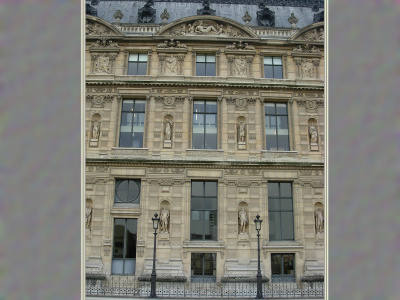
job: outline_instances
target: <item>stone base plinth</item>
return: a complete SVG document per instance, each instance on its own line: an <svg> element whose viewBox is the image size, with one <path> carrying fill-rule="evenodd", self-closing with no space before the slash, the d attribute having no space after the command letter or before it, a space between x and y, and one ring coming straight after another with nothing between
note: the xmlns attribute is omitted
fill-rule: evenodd
<svg viewBox="0 0 400 300"><path fill-rule="evenodd" d="M318 151L319 149L318 144L314 144L314 143L310 145L310 150L313 151Z"/></svg>
<svg viewBox="0 0 400 300"><path fill-rule="evenodd" d="M159 235L159 239L162 240L169 240L169 233L167 232L161 232Z"/></svg>
<svg viewBox="0 0 400 300"><path fill-rule="evenodd" d="M238 145L238 150L246 150L246 143L242 142L239 142Z"/></svg>
<svg viewBox="0 0 400 300"><path fill-rule="evenodd" d="M91 139L89 143L89 146L92 147L97 147L98 145L98 139Z"/></svg>
<svg viewBox="0 0 400 300"><path fill-rule="evenodd" d="M172 141L170 140L165 140L164 143L164 148L172 148Z"/></svg>
<svg viewBox="0 0 400 300"><path fill-rule="evenodd" d="M248 241L249 238L247 233L239 233L238 238L239 241Z"/></svg>

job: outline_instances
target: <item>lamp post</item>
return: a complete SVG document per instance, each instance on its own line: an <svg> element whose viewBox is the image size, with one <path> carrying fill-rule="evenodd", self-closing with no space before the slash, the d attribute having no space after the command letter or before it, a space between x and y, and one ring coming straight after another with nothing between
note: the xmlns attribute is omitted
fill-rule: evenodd
<svg viewBox="0 0 400 300"><path fill-rule="evenodd" d="M260 236L261 224L263 220L261 220L259 215L257 214L255 221L254 219L255 225L255 227L257 231L258 243L258 263L257 282L257 292L256 299L260 299L263 298L262 293L262 278L260 266Z"/></svg>
<svg viewBox="0 0 400 300"><path fill-rule="evenodd" d="M151 275L151 290L149 298L157 298L156 293L156 273L155 269L156 249L156 238L158 226L160 219L157 213L155 213L154 216L154 218L152 218L154 233L154 244L153 263L153 267Z"/></svg>

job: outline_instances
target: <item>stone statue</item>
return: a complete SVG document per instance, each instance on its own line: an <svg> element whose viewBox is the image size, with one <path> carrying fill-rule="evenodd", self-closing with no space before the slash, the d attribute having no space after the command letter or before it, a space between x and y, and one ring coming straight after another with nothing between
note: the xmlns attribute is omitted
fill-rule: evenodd
<svg viewBox="0 0 400 300"><path fill-rule="evenodd" d="M324 230L324 218L321 207L320 209L319 207L318 210L314 212L315 223L315 227L316 233L320 232L321 234Z"/></svg>
<svg viewBox="0 0 400 300"><path fill-rule="evenodd" d="M303 77L306 78L313 78L315 77L314 72L314 64L313 66L312 60L307 59L303 64Z"/></svg>
<svg viewBox="0 0 400 300"><path fill-rule="evenodd" d="M309 128L310 140L311 144L314 144L318 143L318 135L316 127L312 125L311 124Z"/></svg>
<svg viewBox="0 0 400 300"><path fill-rule="evenodd" d="M191 24L189 22L188 27L188 33L194 33L195 27Z"/></svg>
<svg viewBox="0 0 400 300"><path fill-rule="evenodd" d="M246 63L244 59L240 57L239 57L234 60L234 75L241 76L246 76Z"/></svg>
<svg viewBox="0 0 400 300"><path fill-rule="evenodd" d="M164 140L169 140L167 141L171 140L172 132L172 125L171 121L167 119L165 125L165 136Z"/></svg>
<svg viewBox="0 0 400 300"><path fill-rule="evenodd" d="M172 75L177 74L177 58L171 54L168 58L167 56L165 60L166 63L165 74L170 74Z"/></svg>
<svg viewBox="0 0 400 300"><path fill-rule="evenodd" d="M92 134L92 138L98 140L99 136L99 124L96 120L93 124Z"/></svg>
<svg viewBox="0 0 400 300"><path fill-rule="evenodd" d="M242 209L239 213L239 222L240 228L239 233L246 233L246 226L248 222L246 211L245 211L243 207Z"/></svg>
<svg viewBox="0 0 400 300"><path fill-rule="evenodd" d="M239 130L238 128L239 134L239 142L244 143L245 143L246 139L245 124L244 125L242 120L239 125Z"/></svg>
<svg viewBox="0 0 400 300"><path fill-rule="evenodd" d="M85 211L86 221L85 227L90 230L91 228L92 212L92 207L91 209L90 205L86 205Z"/></svg>
<svg viewBox="0 0 400 300"><path fill-rule="evenodd" d="M199 23L195 28L194 32L197 33L207 33L212 32L216 34L218 34L222 32L222 27L220 26L218 26L218 30L212 25L208 25L208 26L203 25L203 21L199 21Z"/></svg>
<svg viewBox="0 0 400 300"><path fill-rule="evenodd" d="M169 220L169 212L164 205L164 209L161 211L160 216L160 232L168 232Z"/></svg>

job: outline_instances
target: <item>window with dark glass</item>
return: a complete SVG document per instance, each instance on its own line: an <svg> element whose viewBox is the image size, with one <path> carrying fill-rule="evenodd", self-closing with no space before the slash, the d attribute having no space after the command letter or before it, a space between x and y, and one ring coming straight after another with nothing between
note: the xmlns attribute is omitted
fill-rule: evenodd
<svg viewBox="0 0 400 300"><path fill-rule="evenodd" d="M266 145L266 150L272 150L289 151L289 137L288 116L287 103L265 103L265 123Z"/></svg>
<svg viewBox="0 0 400 300"><path fill-rule="evenodd" d="M292 188L292 184L283 182L268 182L268 202L269 224L269 241L286 240L294 240L294 224Z"/></svg>
<svg viewBox="0 0 400 300"><path fill-rule="evenodd" d="M119 147L142 148L143 146L144 125L145 119L145 100L123 100L122 105L120 132Z"/></svg>
<svg viewBox="0 0 400 300"><path fill-rule="evenodd" d="M131 53L130 55L129 53L128 66L128 75L146 75L147 73L147 63L148 55L145 53Z"/></svg>
<svg viewBox="0 0 400 300"><path fill-rule="evenodd" d="M191 240L217 240L217 215L218 209L217 186L217 182L201 181L192 181L191 188L191 213L190 236Z"/></svg>
<svg viewBox="0 0 400 300"><path fill-rule="evenodd" d="M140 188L141 184L140 180L118 179L116 179L115 193L114 202L117 203L134 203L139 204L140 202Z"/></svg>
<svg viewBox="0 0 400 300"><path fill-rule="evenodd" d="M217 149L217 102L213 101L193 101L193 138L192 149Z"/></svg>
<svg viewBox="0 0 400 300"><path fill-rule="evenodd" d="M293 280L295 275L294 264L294 254L271 254L271 264L272 280L280 280L278 281L287 280Z"/></svg>
<svg viewBox="0 0 400 300"><path fill-rule="evenodd" d="M112 265L112 274L134 274L135 272L136 255L137 233L137 219L114 219L114 238L113 242Z"/></svg>
<svg viewBox="0 0 400 300"><path fill-rule="evenodd" d="M206 280L215 281L216 271L216 253L191 253L191 275L192 281L201 280Z"/></svg>
<svg viewBox="0 0 400 300"><path fill-rule="evenodd" d="M281 57L269 56L265 56L264 59L264 74L265 78L271 78L282 79L283 77L282 59Z"/></svg>
<svg viewBox="0 0 400 300"><path fill-rule="evenodd" d="M196 76L216 76L216 62L215 55L207 54L197 54L196 57Z"/></svg>

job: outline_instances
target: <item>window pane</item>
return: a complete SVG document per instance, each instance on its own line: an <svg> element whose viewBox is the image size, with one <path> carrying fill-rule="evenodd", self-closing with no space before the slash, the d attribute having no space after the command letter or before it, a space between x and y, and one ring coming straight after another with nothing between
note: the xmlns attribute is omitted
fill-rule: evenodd
<svg viewBox="0 0 400 300"><path fill-rule="evenodd" d="M273 78L273 71L272 66L265 66L264 68L265 78Z"/></svg>
<svg viewBox="0 0 400 300"><path fill-rule="evenodd" d="M274 115L275 113L275 104L273 103L266 103L265 106L265 114L269 114L272 115L270 114Z"/></svg>
<svg viewBox="0 0 400 300"><path fill-rule="evenodd" d="M204 140L204 134L197 134L193 133L193 149L205 149Z"/></svg>
<svg viewBox="0 0 400 300"><path fill-rule="evenodd" d="M127 219L127 228L126 247L126 254L125 258L136 258L136 244L137 240L136 227L136 219Z"/></svg>
<svg viewBox="0 0 400 300"><path fill-rule="evenodd" d="M134 62L129 62L128 65L128 75L137 75L138 63Z"/></svg>
<svg viewBox="0 0 400 300"><path fill-rule="evenodd" d="M264 64L266 65L269 64L267 65L272 65L272 57L264 57Z"/></svg>
<svg viewBox="0 0 400 300"><path fill-rule="evenodd" d="M216 75L215 68L215 63L207 63L206 68L206 74L204 75L209 76L214 76Z"/></svg>
<svg viewBox="0 0 400 300"><path fill-rule="evenodd" d="M205 144L204 149L217 149L217 134L213 134L207 133L206 136L205 140Z"/></svg>
<svg viewBox="0 0 400 300"><path fill-rule="evenodd" d="M270 199L269 197L268 202L268 210L271 211L279 211L280 209L280 200L276 198L272 198Z"/></svg>
<svg viewBox="0 0 400 300"><path fill-rule="evenodd" d="M209 240L217 240L217 211L204 211L204 239Z"/></svg>
<svg viewBox="0 0 400 300"><path fill-rule="evenodd" d="M120 134L119 147L131 147L131 132L126 133L122 132Z"/></svg>
<svg viewBox="0 0 400 300"><path fill-rule="evenodd" d="M214 253L204 253L204 275L207 276L215 276L216 266L216 254Z"/></svg>
<svg viewBox="0 0 400 300"><path fill-rule="evenodd" d="M138 53L131 53L129 56L129 61L136 61L134 62L138 61L138 55L139 57Z"/></svg>
<svg viewBox="0 0 400 300"><path fill-rule="evenodd" d="M203 101L194 101L193 108L193 112L195 113L204 112L205 104L205 102Z"/></svg>
<svg viewBox="0 0 400 300"><path fill-rule="evenodd" d="M133 109L133 102L135 101L131 100L124 100L123 103L122 107L122 111L127 111L131 112Z"/></svg>
<svg viewBox="0 0 400 300"><path fill-rule="evenodd" d="M124 274L134 274L135 272L135 265L136 259L127 259L125 260L124 261L125 265L124 266Z"/></svg>
<svg viewBox="0 0 400 300"><path fill-rule="evenodd" d="M210 198L205 198L205 207L203 208L207 209L216 210L218 209L218 203L216 198L214 197Z"/></svg>
<svg viewBox="0 0 400 300"><path fill-rule="evenodd" d="M280 183L280 193L281 197L291 197L292 195L292 187L291 183Z"/></svg>
<svg viewBox="0 0 400 300"><path fill-rule="evenodd" d="M212 196L216 197L217 195L217 182L205 182L205 196Z"/></svg>
<svg viewBox="0 0 400 300"><path fill-rule="evenodd" d="M278 119L278 128L281 129L288 129L288 120L287 116L279 116L277 117ZM279 131L280 133L282 132L280 131Z"/></svg>
<svg viewBox="0 0 400 300"><path fill-rule="evenodd" d="M139 56L139 61L142 62L147 62L147 54L143 53L140 53Z"/></svg>
<svg viewBox="0 0 400 300"><path fill-rule="evenodd" d="M277 150L277 143L276 136L274 135L266 135L266 149L269 150Z"/></svg>
<svg viewBox="0 0 400 300"><path fill-rule="evenodd" d="M281 205L280 209L283 210L293 210L293 207L292 202L293 202L291 198L289 199L282 198L280 202L280 207Z"/></svg>
<svg viewBox="0 0 400 300"><path fill-rule="evenodd" d="M273 275L280 275L282 267L281 268L282 260L282 255L278 254L271 254L271 270Z"/></svg>
<svg viewBox="0 0 400 300"><path fill-rule="evenodd" d="M282 65L282 61L281 57L273 57L273 64L276 65Z"/></svg>
<svg viewBox="0 0 400 300"><path fill-rule="evenodd" d="M213 55L207 55L206 58L206 62L215 62L216 60L215 61L215 56Z"/></svg>
<svg viewBox="0 0 400 300"><path fill-rule="evenodd" d="M277 114L286 115L287 115L287 104L279 103L277 103L276 106L277 110Z"/></svg>
<svg viewBox="0 0 400 300"><path fill-rule="evenodd" d="M191 214L191 239L194 240L202 240L203 238L203 230L204 212L202 211L192 211Z"/></svg>
<svg viewBox="0 0 400 300"><path fill-rule="evenodd" d="M134 136L132 138L132 145L129 147L136 148L142 148L143 146L143 134L141 133L134 133Z"/></svg>
<svg viewBox="0 0 400 300"><path fill-rule="evenodd" d="M123 258L124 252L124 244L125 224L125 219L115 219L114 234L113 258Z"/></svg>
<svg viewBox="0 0 400 300"><path fill-rule="evenodd" d="M292 240L294 239L293 228L293 213L291 212L281 212L281 218L282 218L281 222L282 230L281 228L282 234L282 239L285 240Z"/></svg>
<svg viewBox="0 0 400 300"><path fill-rule="evenodd" d="M287 274L294 275L294 255L292 254L286 254L284 255L283 256L283 274Z"/></svg>
<svg viewBox="0 0 400 300"><path fill-rule="evenodd" d="M271 197L279 197L279 183L275 182L268 182L268 198Z"/></svg>
<svg viewBox="0 0 400 300"><path fill-rule="evenodd" d="M278 138L278 150L283 151L289 151L289 142L288 135L279 135Z"/></svg>
<svg viewBox="0 0 400 300"><path fill-rule="evenodd" d="M134 201L138 203L139 203L140 196L139 198L140 192L140 180L139 182L132 180L130 180L129 183L128 198L129 202L133 202Z"/></svg>
<svg viewBox="0 0 400 300"><path fill-rule="evenodd" d="M146 101L144 100L136 100L135 103L135 112L145 112L145 107Z"/></svg>
<svg viewBox="0 0 400 300"><path fill-rule="evenodd" d="M283 66L274 66L273 69L273 78L281 79L283 78L282 67Z"/></svg>
<svg viewBox="0 0 400 300"><path fill-rule="evenodd" d="M206 74L206 72L205 63L196 63L196 76L205 76Z"/></svg>
<svg viewBox="0 0 400 300"><path fill-rule="evenodd" d="M266 131L267 129L266 133L270 135L272 134L276 134L276 117L274 116L266 116L265 119Z"/></svg>
<svg viewBox="0 0 400 300"><path fill-rule="evenodd" d="M218 103L214 102L207 101L206 103L205 101L206 107L206 112L209 113L217 113L217 104Z"/></svg>
<svg viewBox="0 0 400 300"><path fill-rule="evenodd" d="M143 62L139 63L138 62L138 66L137 75L146 75L147 73L147 63L141 63Z"/></svg>
<svg viewBox="0 0 400 300"><path fill-rule="evenodd" d="M281 238L281 230L280 226L281 222L280 217L280 213L278 212L269 212L269 238L271 241L274 240L280 240Z"/></svg>
<svg viewBox="0 0 400 300"><path fill-rule="evenodd" d="M191 200L191 209L194 210L200 209L204 209L204 202L203 198L193 197Z"/></svg>
<svg viewBox="0 0 400 300"><path fill-rule="evenodd" d="M204 196L203 188L204 186L204 182L202 182L192 181L191 186L192 192L192 196Z"/></svg>
<svg viewBox="0 0 400 300"><path fill-rule="evenodd" d="M112 274L122 274L123 272L123 260L117 260L113 259L112 262Z"/></svg>
<svg viewBox="0 0 400 300"><path fill-rule="evenodd" d="M124 180L122 181L118 180L116 183L116 195L115 202L127 202L128 200L128 180Z"/></svg>
<svg viewBox="0 0 400 300"><path fill-rule="evenodd" d="M191 256L191 265L192 275L196 275L200 276L203 275L203 254L199 253L192 253Z"/></svg>
<svg viewBox="0 0 400 300"><path fill-rule="evenodd" d="M206 60L205 59L205 55L201 54L198 54L196 57L196 62L205 62Z"/></svg>

